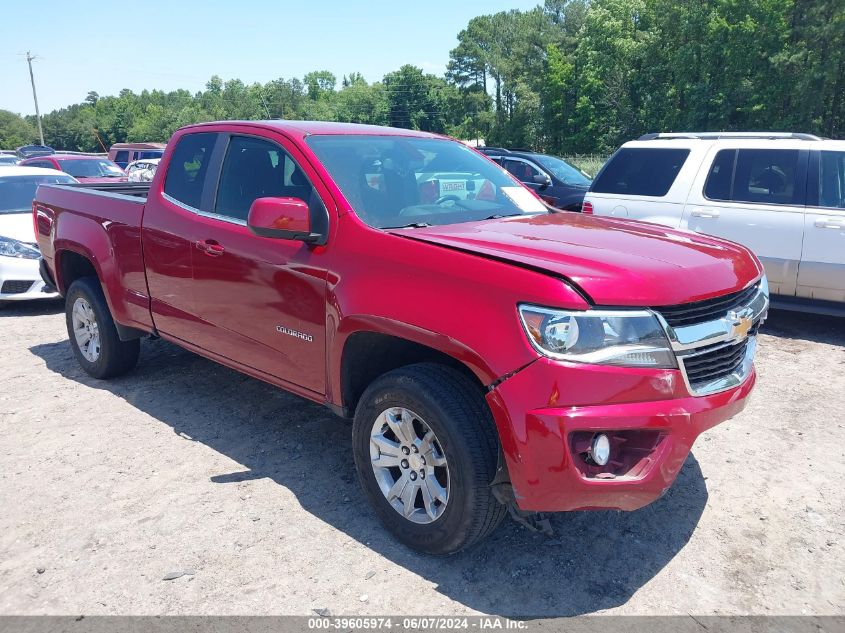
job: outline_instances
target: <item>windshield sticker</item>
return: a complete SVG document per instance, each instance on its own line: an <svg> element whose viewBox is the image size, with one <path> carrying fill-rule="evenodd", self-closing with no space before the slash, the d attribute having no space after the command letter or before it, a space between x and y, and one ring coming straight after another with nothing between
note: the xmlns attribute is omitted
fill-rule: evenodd
<svg viewBox="0 0 845 633"><path fill-rule="evenodd" d="M533 195L530 191L523 187L517 186L511 187L501 187L501 191L521 210L526 213L545 212L546 209L542 202Z"/></svg>

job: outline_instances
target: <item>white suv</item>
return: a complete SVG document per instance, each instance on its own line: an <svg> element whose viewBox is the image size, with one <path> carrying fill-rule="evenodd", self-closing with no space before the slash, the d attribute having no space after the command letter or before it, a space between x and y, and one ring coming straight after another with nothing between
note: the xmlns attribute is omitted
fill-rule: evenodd
<svg viewBox="0 0 845 633"><path fill-rule="evenodd" d="M676 134L650 134L623 145L600 170L584 200L583 212L642 220L727 238L750 247L765 266L775 306L845 315L845 141L824 140L811 135L782 133L680 133Z"/></svg>

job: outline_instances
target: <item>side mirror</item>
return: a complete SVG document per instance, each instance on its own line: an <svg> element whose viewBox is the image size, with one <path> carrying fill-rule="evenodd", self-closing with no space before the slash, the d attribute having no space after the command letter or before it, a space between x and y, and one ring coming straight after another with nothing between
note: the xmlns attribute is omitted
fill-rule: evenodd
<svg viewBox="0 0 845 633"><path fill-rule="evenodd" d="M535 174L532 179L535 184L543 185L543 187L547 187L552 185L552 181L547 175L543 174Z"/></svg>
<svg viewBox="0 0 845 633"><path fill-rule="evenodd" d="M249 211L247 221L248 228L255 234L264 237L279 239L294 240L310 243L318 241L321 236L311 232L309 207L303 199L288 197L265 197L254 200Z"/></svg>

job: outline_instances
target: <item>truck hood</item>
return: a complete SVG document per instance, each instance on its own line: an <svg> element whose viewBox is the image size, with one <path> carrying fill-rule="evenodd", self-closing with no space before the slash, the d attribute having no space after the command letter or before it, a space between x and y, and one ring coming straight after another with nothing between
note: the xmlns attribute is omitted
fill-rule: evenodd
<svg viewBox="0 0 845 633"><path fill-rule="evenodd" d="M20 213L0 214L0 237L7 237L19 241L29 243L35 243L35 238L32 211L25 211Z"/></svg>
<svg viewBox="0 0 845 633"><path fill-rule="evenodd" d="M655 306L681 304L710 298L743 289L760 276L762 268L756 258L745 247L720 239L646 223L570 213L553 213L411 229L390 229L390 233L511 263L562 277L596 304L607 306Z"/></svg>

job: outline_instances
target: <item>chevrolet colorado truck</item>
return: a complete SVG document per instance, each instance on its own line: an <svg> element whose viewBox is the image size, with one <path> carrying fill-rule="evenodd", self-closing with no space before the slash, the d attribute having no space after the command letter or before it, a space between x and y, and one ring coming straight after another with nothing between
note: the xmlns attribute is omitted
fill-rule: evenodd
<svg viewBox="0 0 845 633"><path fill-rule="evenodd" d="M123 374L136 365L141 337L154 335L351 417L351 453L363 490L383 524L404 544L431 554L453 553L486 537L507 512L527 522L539 512L610 508L633 511L655 500L670 487L699 433L739 413L754 385L755 334L768 309L768 285L760 263L746 248L720 239L633 221L553 211L497 164L455 140L422 132L350 124L272 121L207 123L185 127L173 134L152 182L40 186L32 208L45 281L64 296L70 345L83 369L100 380Z"/></svg>

